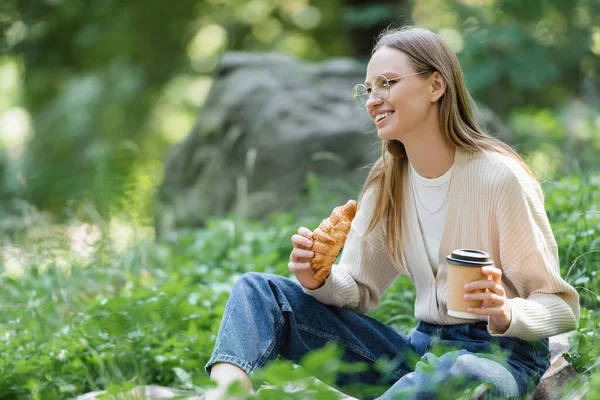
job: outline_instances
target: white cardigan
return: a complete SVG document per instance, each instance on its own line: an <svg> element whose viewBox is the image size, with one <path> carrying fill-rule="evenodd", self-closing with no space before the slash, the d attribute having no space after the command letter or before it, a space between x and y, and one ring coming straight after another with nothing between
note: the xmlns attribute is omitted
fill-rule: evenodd
<svg viewBox="0 0 600 400"><path fill-rule="evenodd" d="M325 304L348 308L363 313L372 310L378 305L381 295L400 274L406 274L416 287L415 317L426 322L447 325L477 321L448 316L446 302L447 290L445 257L454 249L467 248L487 251L503 273L502 284L512 307L512 321L506 332L500 335L490 321L488 328L493 335L515 337L526 340L540 339L575 329L579 318L579 296L575 289L560 277L557 246L544 207L544 195L538 183L531 178L518 162L510 157L494 152L471 152L457 148L455 156L446 220L439 251L438 271L435 275L428 260L417 217L415 200L408 184L408 167L404 174L403 239L402 245L407 264L395 269L386 253L384 230L380 223L362 241L360 236L365 233L373 211L374 198L372 189L368 189L361 200L338 264L334 265L330 275L323 286L314 290L303 290ZM481 320L488 321L488 316L482 316Z"/></svg>

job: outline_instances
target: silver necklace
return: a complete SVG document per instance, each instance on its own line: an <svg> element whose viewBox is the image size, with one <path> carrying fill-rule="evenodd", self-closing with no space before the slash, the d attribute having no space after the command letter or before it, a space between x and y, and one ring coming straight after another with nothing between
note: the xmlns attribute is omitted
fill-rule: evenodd
<svg viewBox="0 0 600 400"><path fill-rule="evenodd" d="M446 202L447 197L448 197L450 185L452 180L452 176L451 176L449 181L447 190L443 200L440 205L437 209L433 211L429 211L425 205L424 204L419 195L418 191L415 187L412 174L414 174L414 171L410 170L409 171L409 178L411 182L411 186L413 190L413 192L417 198L424 210L430 214L434 214L438 212L443 206ZM411 168L409 165L409 169Z"/></svg>

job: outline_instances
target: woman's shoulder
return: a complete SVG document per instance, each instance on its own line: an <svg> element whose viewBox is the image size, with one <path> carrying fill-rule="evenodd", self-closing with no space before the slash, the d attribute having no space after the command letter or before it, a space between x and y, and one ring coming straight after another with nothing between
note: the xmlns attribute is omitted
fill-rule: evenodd
<svg viewBox="0 0 600 400"><path fill-rule="evenodd" d="M477 180L481 186L488 190L493 191L495 196L501 197L510 196L520 196L527 198L531 201L544 203L544 196L543 191L537 179L528 172L518 159L512 156L494 151L483 150L475 153L471 156L473 171L478 178Z"/></svg>
<svg viewBox="0 0 600 400"><path fill-rule="evenodd" d="M537 190L539 183L536 178L527 171L521 162L511 155L501 153L496 151L483 150L472 154L471 159L472 160L471 167L481 181L501 189L519 189L523 191Z"/></svg>

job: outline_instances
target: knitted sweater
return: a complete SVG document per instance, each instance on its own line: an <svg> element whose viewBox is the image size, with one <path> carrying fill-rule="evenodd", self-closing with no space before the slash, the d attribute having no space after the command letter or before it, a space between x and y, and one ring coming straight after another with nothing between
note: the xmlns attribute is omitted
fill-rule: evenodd
<svg viewBox="0 0 600 400"><path fill-rule="evenodd" d="M407 275L416 288L415 317L420 320L444 325L474 322L478 320L459 318L447 315L447 267L444 259L454 249L466 248L482 250L489 253L496 266L503 271L502 282L512 309L512 318L509 328L501 334L486 315L479 318L488 322L488 328L493 335L515 337L525 340L535 340L559 334L576 328L579 317L579 296L575 289L560 277L557 246L544 207L544 195L538 183L532 179L517 161L500 153L483 151L473 153L457 147L450 186L448 209L440 246L437 274L431 269L417 218L416 205L408 180L408 168L405 168L402 219L402 247L407 262L395 268L385 250L385 233L381 223L362 239L373 213L374 191L370 187L362 197L338 264L334 265L324 285L316 290L303 290L325 304L348 308L361 313L373 310L378 304L382 294L401 273Z"/></svg>

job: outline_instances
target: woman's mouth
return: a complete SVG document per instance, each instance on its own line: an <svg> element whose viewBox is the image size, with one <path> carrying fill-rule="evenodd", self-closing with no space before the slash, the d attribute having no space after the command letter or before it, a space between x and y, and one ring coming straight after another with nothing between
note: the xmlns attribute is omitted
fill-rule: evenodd
<svg viewBox="0 0 600 400"><path fill-rule="evenodd" d="M380 114L375 117L375 122L377 127L380 128L386 124L391 118L392 116L395 112L393 111L392 111Z"/></svg>

